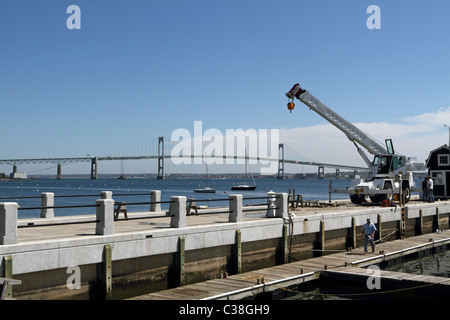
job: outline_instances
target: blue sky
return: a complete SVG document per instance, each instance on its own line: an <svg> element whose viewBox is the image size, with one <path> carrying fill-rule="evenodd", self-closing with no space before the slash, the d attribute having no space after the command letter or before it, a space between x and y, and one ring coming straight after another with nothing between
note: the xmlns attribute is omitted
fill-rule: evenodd
<svg viewBox="0 0 450 320"><path fill-rule="evenodd" d="M189 1L48 0L42 1L2 0L0 4L0 101L1 119L0 158L56 157L113 154L164 136L169 137L176 128L193 129L193 122L201 119L204 128L231 129L280 129L286 143L315 161L363 163L350 143L341 137L337 128L322 138L325 145L318 149L314 138L324 134L327 122L299 102L292 115L287 111L285 94L296 81L351 122L360 124L382 141L390 127L404 131L398 140L408 152L418 152L422 162L429 151L448 142L448 132L441 123L450 123L450 44L449 1L369 1L357 0L335 1L214 1L193 0ZM81 30L70 30L66 27L67 7L74 4L81 8ZM377 4L381 10L381 30L369 30L366 25L368 5ZM329 146L341 144L350 152L326 153ZM292 136L310 130L314 131L310 137ZM429 124L414 131L425 118ZM417 145L418 137L425 137L422 145ZM0 167L0 173L10 168Z"/></svg>

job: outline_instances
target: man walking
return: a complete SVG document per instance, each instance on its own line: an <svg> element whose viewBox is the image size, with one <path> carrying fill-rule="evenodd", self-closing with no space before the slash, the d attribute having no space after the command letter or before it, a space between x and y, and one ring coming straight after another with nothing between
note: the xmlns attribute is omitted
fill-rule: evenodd
<svg viewBox="0 0 450 320"><path fill-rule="evenodd" d="M374 235L377 230L375 226L371 221L370 218L367 218L367 222L363 225L363 228L362 232L364 239L364 255L368 254L368 247L369 243L370 243L372 250L372 254L375 250L375 248Z"/></svg>

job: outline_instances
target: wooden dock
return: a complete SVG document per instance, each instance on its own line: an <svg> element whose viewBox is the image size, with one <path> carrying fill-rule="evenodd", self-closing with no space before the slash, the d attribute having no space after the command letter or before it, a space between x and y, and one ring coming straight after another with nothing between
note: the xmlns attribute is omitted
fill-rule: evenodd
<svg viewBox="0 0 450 320"><path fill-rule="evenodd" d="M358 267L363 267L394 259L398 259L408 255L438 248L450 244L450 229L438 234L429 234L378 244L375 253L363 255L363 248L358 248L351 251L344 251L319 257L258 270L234 275L221 279L216 279L134 297L130 300L203 300L226 299L237 300L252 297L260 293L283 289L293 285L320 278L322 272L330 271L348 275L352 274L357 275L363 273L367 278L368 274L366 270ZM380 276L391 277L424 283L446 285L450 290L450 279L445 278L406 274L383 271Z"/></svg>

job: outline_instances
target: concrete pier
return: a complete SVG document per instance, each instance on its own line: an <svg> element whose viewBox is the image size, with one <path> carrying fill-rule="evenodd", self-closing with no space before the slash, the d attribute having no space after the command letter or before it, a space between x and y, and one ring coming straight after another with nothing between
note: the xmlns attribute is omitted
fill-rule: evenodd
<svg viewBox="0 0 450 320"><path fill-rule="evenodd" d="M86 216L70 216L59 218L17 219L18 205L13 203L0 203L0 276L9 274L23 283L13 287L13 296L18 299L59 299L63 298L104 299L108 296L113 299L120 299L171 288L178 285L181 272L186 285L234 274L283 264L290 261L307 259L320 256L326 259L328 254L338 250L345 250L353 244L359 248L362 244L360 228L369 216L374 223L380 223L380 242L387 242L399 238L398 231L403 211L398 207L358 206L343 204L336 207L306 207L289 210L287 206L287 194L276 194L276 217L266 218L267 205L257 207L243 206L239 196L231 196L229 208L217 208L199 209L199 215L186 215L186 197L173 197L169 211L133 212L128 205L128 219L114 219L114 194L102 193L104 198L96 201L96 215ZM449 229L450 202L423 203L414 201L409 203L405 212L405 238L422 233L434 232L436 227ZM66 285L68 277L67 268L79 267L81 276L79 289L69 289ZM110 252L111 281L106 291L101 270L108 264L106 252ZM180 267L180 257L184 257L183 268ZM260 215L256 214L255 209L260 209ZM158 191L151 198L158 197Z"/></svg>

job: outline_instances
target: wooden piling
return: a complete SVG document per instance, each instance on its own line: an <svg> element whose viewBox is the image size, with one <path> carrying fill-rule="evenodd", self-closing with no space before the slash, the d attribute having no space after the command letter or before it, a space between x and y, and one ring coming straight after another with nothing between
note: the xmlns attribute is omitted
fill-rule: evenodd
<svg viewBox="0 0 450 320"><path fill-rule="evenodd" d="M282 249L283 260L282 263L285 264L289 262L289 239L288 241L289 234L288 229L288 225L284 224L283 227L283 228Z"/></svg>
<svg viewBox="0 0 450 320"><path fill-rule="evenodd" d="M417 235L422 235L423 233L423 210L421 209L419 209L419 217L417 223L417 230L416 228Z"/></svg>
<svg viewBox="0 0 450 320"><path fill-rule="evenodd" d="M233 257L235 272L238 274L242 273L242 251L241 236L241 232L240 230L236 230L235 237L235 243L233 251Z"/></svg>
<svg viewBox="0 0 450 320"><path fill-rule="evenodd" d="M178 249L177 266L176 266L178 285L180 286L184 286L185 284L185 239L183 236L179 236L178 241Z"/></svg>
<svg viewBox="0 0 450 320"><path fill-rule="evenodd" d="M321 220L320 223L320 230L318 236L318 248L316 248L320 250L319 256L323 256L324 255L325 245L325 229L324 220Z"/></svg>
<svg viewBox="0 0 450 320"><path fill-rule="evenodd" d="M11 255L6 255L8 256L4 256L3 260L4 272L4 277L6 278L13 279L12 260L13 262ZM6 294L6 298L12 298L12 287L14 286L9 285L7 288Z"/></svg>
<svg viewBox="0 0 450 320"><path fill-rule="evenodd" d="M112 298L112 252L111 245L104 245L103 270L103 280L102 278L103 287L105 291L105 300L111 300Z"/></svg>
<svg viewBox="0 0 450 320"><path fill-rule="evenodd" d="M441 230L440 229L440 214L439 209L440 208L436 207L436 212L434 222L433 232L434 231L437 229Z"/></svg>
<svg viewBox="0 0 450 320"><path fill-rule="evenodd" d="M377 230L375 240L379 240L381 244L382 240L382 225L381 214L377 214Z"/></svg>

